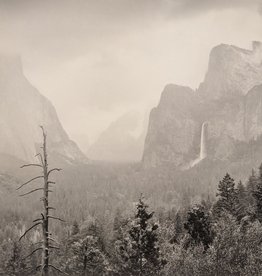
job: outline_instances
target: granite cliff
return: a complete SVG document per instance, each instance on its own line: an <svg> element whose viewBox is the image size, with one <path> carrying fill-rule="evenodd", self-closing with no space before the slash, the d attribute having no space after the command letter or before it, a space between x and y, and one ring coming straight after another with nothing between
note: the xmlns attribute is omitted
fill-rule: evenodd
<svg viewBox="0 0 262 276"><path fill-rule="evenodd" d="M51 102L37 91L29 82L24 75L20 58L16 56L4 55L0 55L0 141L0 154L7 154L25 161L30 161L35 160L35 155L39 148L42 139L41 134L40 125L44 126L48 135L48 147L49 153L67 161L86 160L86 158L75 143L68 137L59 120L55 109Z"/></svg>
<svg viewBox="0 0 262 276"><path fill-rule="evenodd" d="M176 167L187 168L201 161L201 145L205 147L206 157L216 160L228 160L236 153L239 143L248 143L258 140L262 133L262 43L254 41L252 50L241 49L235 46L222 44L213 48L210 54L208 69L204 80L196 91L186 87L174 85L167 85L163 92L158 106L151 111L143 156L143 162L146 167L152 167L171 163ZM205 143L201 143L201 129L204 122L206 124Z"/></svg>

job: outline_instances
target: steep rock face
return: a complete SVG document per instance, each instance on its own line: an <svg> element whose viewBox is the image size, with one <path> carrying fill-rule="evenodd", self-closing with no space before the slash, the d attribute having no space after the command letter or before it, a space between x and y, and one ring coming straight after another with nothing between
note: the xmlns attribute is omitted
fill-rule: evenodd
<svg viewBox="0 0 262 276"><path fill-rule="evenodd" d="M74 142L70 140L63 128L58 118L55 110L50 101L43 96L28 82L23 73L21 61L18 57L10 56L0 56L0 141L0 153L8 154L29 162L36 159L34 157L37 152L42 139L41 134L40 125L44 126L48 135L48 145L49 153L58 155L69 160L83 160L85 157Z"/></svg>
<svg viewBox="0 0 262 276"><path fill-rule="evenodd" d="M167 162L171 163L175 166L190 164L195 164L202 159L195 154L201 152L200 146L201 142L201 125L207 121L207 137L205 141L205 149L209 158L223 160L229 159L236 150L237 143L247 143L258 138L262 133L262 44L259 42L253 42L253 49L249 50L241 49L235 46L223 45L216 46L211 52L208 71L204 81L195 93L188 88L184 88L172 85L165 89L163 93L158 107L153 109L150 117L148 133L146 139L143 159L146 166L154 166L163 164Z"/></svg>
<svg viewBox="0 0 262 276"><path fill-rule="evenodd" d="M251 139L257 140L258 137L262 135L262 85L258 85L249 91L245 98L245 127L244 131L245 135L245 140L248 141L253 140Z"/></svg>
<svg viewBox="0 0 262 276"><path fill-rule="evenodd" d="M262 76L262 43L258 42L253 42L253 50L248 50L242 49L235 46L222 44L212 49L209 60L208 70L203 83L199 86L199 93L205 100L210 99L215 99L228 98L245 94L256 85L261 84Z"/></svg>
<svg viewBox="0 0 262 276"><path fill-rule="evenodd" d="M193 90L187 87L186 87L171 84L166 86L162 93L159 105L151 111L149 122L147 137L146 137L143 157L143 161L146 166L157 166L166 162L171 162L178 166L184 162L194 144L195 136L198 131L199 126L194 117L194 109L197 104L197 98Z"/></svg>

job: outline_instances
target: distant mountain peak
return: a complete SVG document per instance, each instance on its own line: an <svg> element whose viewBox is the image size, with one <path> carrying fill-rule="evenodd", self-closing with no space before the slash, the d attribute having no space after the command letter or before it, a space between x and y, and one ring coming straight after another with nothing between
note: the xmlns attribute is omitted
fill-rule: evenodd
<svg viewBox="0 0 262 276"><path fill-rule="evenodd" d="M59 120L55 109L49 100L39 93L38 90L31 85L24 75L20 57L15 55L8 55L0 54L0 141L0 154L8 154L23 160L28 161L36 160L34 157L42 140L41 133L39 126L42 125L45 127L48 137L48 142L49 152L67 160L82 160L86 158L73 141L71 141L62 126Z"/></svg>

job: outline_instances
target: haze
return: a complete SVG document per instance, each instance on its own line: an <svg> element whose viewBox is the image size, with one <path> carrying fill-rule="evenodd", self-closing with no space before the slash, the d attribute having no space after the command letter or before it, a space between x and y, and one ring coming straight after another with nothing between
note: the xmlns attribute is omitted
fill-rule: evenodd
<svg viewBox="0 0 262 276"><path fill-rule="evenodd" d="M28 1L0 0L0 30L1 40L0 51L5 52L15 52L21 55L26 76L40 91L52 101L64 126L70 137L76 140L82 148L87 148L87 144L93 143L102 131L118 118L131 110L139 110L142 115L158 102L163 87L168 83L182 84L197 88L207 69L208 55L212 47L221 43L232 44L251 49L251 40L262 40L262 21L260 1L241 0L235 1L180 0L136 0L124 0Z"/></svg>

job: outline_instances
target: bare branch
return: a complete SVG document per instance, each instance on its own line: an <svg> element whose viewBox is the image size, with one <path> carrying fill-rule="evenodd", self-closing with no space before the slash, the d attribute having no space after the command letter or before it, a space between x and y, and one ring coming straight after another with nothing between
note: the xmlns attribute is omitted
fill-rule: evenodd
<svg viewBox="0 0 262 276"><path fill-rule="evenodd" d="M48 181L48 184L56 184L56 182L52 181Z"/></svg>
<svg viewBox="0 0 262 276"><path fill-rule="evenodd" d="M33 255L33 254L39 250L42 250L44 248L40 247L32 251L29 255L22 259L24 260L28 258Z"/></svg>
<svg viewBox="0 0 262 276"><path fill-rule="evenodd" d="M42 125L38 126L42 129L43 136L46 136L46 134L43 126Z"/></svg>
<svg viewBox="0 0 262 276"><path fill-rule="evenodd" d="M36 271L43 266L41 265L43 264L39 265L35 268Z"/></svg>
<svg viewBox="0 0 262 276"><path fill-rule="evenodd" d="M39 265L34 268L32 268L32 267L28 269L28 275L34 275L31 273L35 273L33 272L40 270L38 269L42 267L42 265Z"/></svg>
<svg viewBox="0 0 262 276"><path fill-rule="evenodd" d="M55 249L59 250L61 248L54 246L49 246L49 248Z"/></svg>
<svg viewBox="0 0 262 276"><path fill-rule="evenodd" d="M52 238L48 237L46 237L51 241L56 243L57 244L61 244Z"/></svg>
<svg viewBox="0 0 262 276"><path fill-rule="evenodd" d="M26 182L20 186L15 190L18 190L22 188L22 187L28 184L37 179L45 177L43 176L38 176L36 177L35 177Z"/></svg>
<svg viewBox="0 0 262 276"><path fill-rule="evenodd" d="M32 245L44 244L43 243L43 241L38 241L40 242L32 243Z"/></svg>
<svg viewBox="0 0 262 276"><path fill-rule="evenodd" d="M38 188L36 189L35 189L31 191L24 194L18 196L24 196L32 193L40 190L45 190L42 188Z"/></svg>
<svg viewBox="0 0 262 276"><path fill-rule="evenodd" d="M49 264L48 266L63 274L68 275L68 274L55 267L54 265Z"/></svg>
<svg viewBox="0 0 262 276"><path fill-rule="evenodd" d="M48 216L48 218L58 220L62 222L66 222L60 218L51 216Z"/></svg>
<svg viewBox="0 0 262 276"><path fill-rule="evenodd" d="M26 234L35 227L43 223L39 222L35 224L25 231L23 235L19 238L19 242L23 237L25 237Z"/></svg>
<svg viewBox="0 0 262 276"><path fill-rule="evenodd" d="M58 168L54 168L50 170L49 170L47 175L49 176L51 172L56 171L61 171L63 169Z"/></svg>
<svg viewBox="0 0 262 276"><path fill-rule="evenodd" d="M43 166L39 164L26 164L20 167L21 168L30 167L31 166L35 166L43 168Z"/></svg>
<svg viewBox="0 0 262 276"><path fill-rule="evenodd" d="M34 220L33 221L33 222L42 221L44 219L42 218L38 218Z"/></svg>
<svg viewBox="0 0 262 276"><path fill-rule="evenodd" d="M56 208L52 207L47 207L47 209L52 210L56 210Z"/></svg>
<svg viewBox="0 0 262 276"><path fill-rule="evenodd" d="M44 165L43 158L41 153L39 153L35 155L35 157L39 156L42 164L42 168Z"/></svg>

